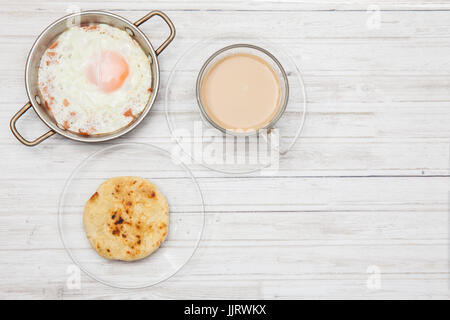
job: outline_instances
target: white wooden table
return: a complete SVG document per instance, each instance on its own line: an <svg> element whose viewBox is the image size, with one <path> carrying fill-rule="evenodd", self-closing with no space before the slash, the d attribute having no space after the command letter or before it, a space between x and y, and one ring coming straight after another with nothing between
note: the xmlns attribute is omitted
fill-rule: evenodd
<svg viewBox="0 0 450 320"><path fill-rule="evenodd" d="M136 1L0 1L0 125L0 298L64 299L95 298L371 298L449 298L449 251L450 43L450 3L442 1L380 1L376 7L369 1L336 0L319 3L314 0L290 1ZM225 176L200 168L194 169L204 193L207 213L205 232L199 249L191 261L173 278L156 286L142 290L123 290L109 288L82 275L81 289L68 289L66 283L68 266L72 263L62 246L57 229L57 202L65 180L76 165L88 155L106 145L129 141L149 142L167 149L173 144L164 117L163 95L159 96L153 112L135 131L114 142L90 145L74 142L55 135L37 147L29 148L20 144L9 131L9 119L27 100L23 80L26 56L36 36L51 22L65 14L69 4L84 9L106 9L135 21L153 8L167 12L177 28L178 36L161 57L162 93L170 71L176 60L192 43L221 32L244 30L248 33L261 34L285 46L302 70L308 98L308 114L303 134L291 153L281 160L279 173L274 177ZM35 137L47 128L29 111L18 126L28 138ZM156 20L142 28L155 42L166 35L165 25Z"/></svg>

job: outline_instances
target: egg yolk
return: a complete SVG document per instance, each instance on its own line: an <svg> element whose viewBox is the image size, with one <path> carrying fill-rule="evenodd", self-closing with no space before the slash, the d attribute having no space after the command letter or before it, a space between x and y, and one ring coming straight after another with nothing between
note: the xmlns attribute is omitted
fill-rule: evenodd
<svg viewBox="0 0 450 320"><path fill-rule="evenodd" d="M118 89L122 86L129 74L129 66L124 57L115 51L107 50L93 56L87 66L86 75L89 81L95 85L103 92L107 93L112 92Z"/></svg>

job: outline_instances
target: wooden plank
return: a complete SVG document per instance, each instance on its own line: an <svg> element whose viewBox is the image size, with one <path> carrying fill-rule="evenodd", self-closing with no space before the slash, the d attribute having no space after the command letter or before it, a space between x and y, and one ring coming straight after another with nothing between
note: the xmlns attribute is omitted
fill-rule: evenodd
<svg viewBox="0 0 450 320"><path fill-rule="evenodd" d="M450 141L446 138L412 138L396 139L388 138L384 139L372 138L301 138L291 151L285 156L281 157L279 170L274 176L308 177L319 176L381 176L392 175L425 176L448 175L449 151ZM36 168L48 179L62 179L67 178L72 170L82 161L92 153L99 150L99 146L83 146L81 151L73 152L80 144L69 141L63 138L55 137L36 148L30 149L23 146L11 136L5 137L8 143L1 145L9 147L12 152L2 155L4 163L13 163L17 157L21 159L20 165L12 166L2 174L2 179L22 179L24 173L29 177L38 178ZM171 152L175 145L170 138L145 137L138 132L133 137L133 141L137 142L154 144ZM193 164L192 168L198 177L217 177L217 174L204 167ZM45 164L50 152L53 164ZM72 154L68 159L64 154ZM160 165L159 169L164 169L164 164Z"/></svg>
<svg viewBox="0 0 450 320"><path fill-rule="evenodd" d="M231 211L213 212L209 211L206 215L205 227L202 239L201 246L244 246L250 243L254 246L291 246L296 245L300 247L321 245L325 246L338 245L344 247L360 246L365 245L371 246L420 245L444 245L448 239L448 213L444 211L319 211L235 212ZM43 248L59 250L61 246L54 214L47 208L39 208L31 212L17 210L17 215L13 216L8 215L0 217L0 232L8 234L8 242L0 243L0 250L38 250ZM171 246L183 245L176 241ZM79 213L81 220L82 208Z"/></svg>
<svg viewBox="0 0 450 320"><path fill-rule="evenodd" d="M218 178L199 178L199 184L203 190L207 210L215 212L230 211L370 211L394 210L409 211L421 210L432 211L438 210L443 211L447 210L448 196L448 177L376 177L372 178L362 177L316 177L304 178L286 177L274 178L254 175L241 177L225 176ZM12 210L18 215L37 210L35 204L39 199L39 210L50 210L56 214L56 207L65 179L46 178L39 171L25 179L2 180L9 187L0 195L0 199L6 206L1 211ZM178 178L174 177L164 182L167 189L173 188L173 192L179 192L176 187ZM192 206L198 202L194 199L186 199L185 207ZM84 199L79 199L80 205L84 204Z"/></svg>
<svg viewBox="0 0 450 320"><path fill-rule="evenodd" d="M152 9L171 10L177 10L182 9L187 11L206 10L255 11L283 11L290 12L294 11L298 12L307 11L333 11L337 10L350 11L356 10L361 11L366 11L370 5L374 5L373 1L367 0L328 0L319 2L312 0L249 0L245 1L233 0L224 1L214 0L201 0L194 3L189 1L180 0L158 1L153 1L150 6L146 1L139 1L135 0L127 2L126 7L121 0L98 1L78 0L70 3L85 10L102 8L106 10L122 10L132 8L135 10L148 10ZM415 10L421 11L436 10L444 10L449 9L449 5L445 2L441 0L424 0L419 2L412 0L386 0L375 4L379 5L382 10L406 10L410 11ZM40 11L64 11L68 6L67 2L63 1L47 1L25 0L23 6L23 10ZM10 11L18 11L17 6L13 6L11 3L7 3L3 6Z"/></svg>
<svg viewBox="0 0 450 320"><path fill-rule="evenodd" d="M241 296L250 294L261 297L299 297L304 296L318 297L326 294L332 296L340 290L342 297L351 297L358 293L365 293L369 296L406 297L420 296L426 293L430 296L442 296L445 292L445 282L447 262L444 256L446 246L411 245L407 246L391 246L387 251L385 246L307 246L303 247L295 246L258 247L250 244L243 247L237 246L201 248L192 261L178 274L155 290L157 296L174 286L194 296L203 297L203 290L208 290L211 282L218 284L222 291L213 291L216 297L225 296L230 293L225 282L231 281L239 287L249 282L257 284L262 290L257 294L251 291L252 285L247 286L249 291L241 292ZM55 292L71 292L65 288L67 278L66 272L70 262L64 251L54 250L27 250L25 258L20 251L2 251L2 256L6 257L5 270L2 274L0 289L3 294L13 294L20 289L26 292L34 292L38 287L42 297L42 285L47 281L48 275L53 274L50 282L52 289L48 294L52 297L62 297ZM375 265L381 270L382 290L371 294L366 285L368 276L367 267ZM95 292L112 292L98 284L92 284L93 290L89 294L95 296ZM309 283L317 289L312 293L298 287L301 283ZM10 279L20 275L22 286L13 288ZM195 287L186 288L183 283L199 282ZM83 275L82 289L91 282ZM12 261L20 257L22 263L18 265ZM437 273L428 274L425 270L432 270ZM342 286L351 288L342 292ZM207 257L209 264L203 263ZM51 265L44 261L52 261ZM395 293L389 293L393 289Z"/></svg>

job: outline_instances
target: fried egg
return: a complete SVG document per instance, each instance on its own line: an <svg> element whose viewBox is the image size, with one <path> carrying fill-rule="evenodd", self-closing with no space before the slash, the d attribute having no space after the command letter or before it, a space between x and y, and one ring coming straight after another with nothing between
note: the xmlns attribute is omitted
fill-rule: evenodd
<svg viewBox="0 0 450 320"><path fill-rule="evenodd" d="M91 135L109 133L120 129L136 119L146 106L152 93L152 81L150 60L136 41L125 31L106 24L94 24L85 26L74 26L61 33L57 38L47 49L41 58L38 76L39 88L45 105L54 117L59 127L84 135Z"/></svg>

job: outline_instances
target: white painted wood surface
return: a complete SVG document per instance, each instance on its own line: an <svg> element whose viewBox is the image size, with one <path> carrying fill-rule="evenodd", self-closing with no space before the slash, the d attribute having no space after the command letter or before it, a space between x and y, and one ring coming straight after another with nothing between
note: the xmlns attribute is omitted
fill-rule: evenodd
<svg viewBox="0 0 450 320"><path fill-rule="evenodd" d="M0 298L86 299L133 298L159 299L194 298L449 298L449 232L450 62L450 3L442 1L381 1L375 8L370 1L166 1L12 1L1 0L0 5L0 125L0 203ZM116 141L98 145L86 145L55 136L33 149L21 145L9 131L9 119L26 101L23 77L26 56L36 36L51 22L64 14L69 4L88 9L108 9L134 21L153 9L161 9L170 16L177 28L177 37L160 59L162 74L162 93L171 68L185 49L201 39L222 32L243 30L271 39L288 50L302 70L308 98L308 114L302 137L280 164L280 172L274 177L221 175L194 165L194 171L204 192L207 213L205 233L198 252L176 276L156 286L141 290L123 290L106 287L83 275L80 291L67 288L67 267L72 263L59 240L57 229L57 202L65 180L76 165L88 155L106 145L130 141L149 142L168 149L173 145L164 117L163 95L159 96L152 114L135 131ZM28 112L18 126L30 139L47 129L32 112ZM141 28L156 42L166 35L165 25L156 21ZM379 289L366 286L371 265L379 267L381 280ZM379 28L366 26L374 13L366 9L381 10Z"/></svg>

